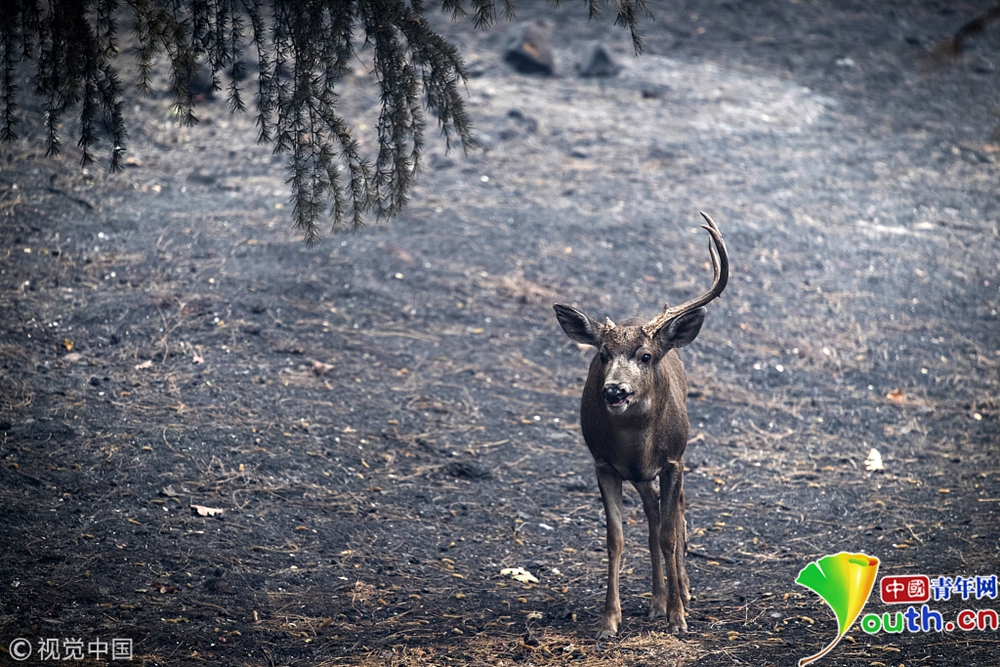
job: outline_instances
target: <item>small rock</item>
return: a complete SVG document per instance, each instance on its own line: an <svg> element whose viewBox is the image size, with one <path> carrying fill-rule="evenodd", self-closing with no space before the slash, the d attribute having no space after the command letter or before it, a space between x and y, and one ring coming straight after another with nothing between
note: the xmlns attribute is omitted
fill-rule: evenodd
<svg viewBox="0 0 1000 667"><path fill-rule="evenodd" d="M446 156L435 153L431 153L429 160L430 166L435 169L445 169L453 167L455 164L454 160Z"/></svg>
<svg viewBox="0 0 1000 667"><path fill-rule="evenodd" d="M448 464L445 468L446 472L452 476L462 478L474 480L480 479L484 479L492 477L492 473L489 469L472 462L459 461Z"/></svg>
<svg viewBox="0 0 1000 667"><path fill-rule="evenodd" d="M678 153L669 145L666 146L654 145L650 147L648 159L672 160L678 157Z"/></svg>
<svg viewBox="0 0 1000 667"><path fill-rule="evenodd" d="M199 62L188 83L188 90L201 102L214 100L215 94L215 85L211 68L206 62Z"/></svg>
<svg viewBox="0 0 1000 667"><path fill-rule="evenodd" d="M996 71L996 65L990 60L986 58L980 57L972 64L972 71L978 74L990 74Z"/></svg>
<svg viewBox="0 0 1000 667"><path fill-rule="evenodd" d="M218 175L215 173L207 169L202 168L191 172L187 178L189 182L207 185L213 185L218 179Z"/></svg>
<svg viewBox="0 0 1000 667"><path fill-rule="evenodd" d="M488 62L475 53L466 53L466 71L470 79L471 78L478 78L486 75Z"/></svg>
<svg viewBox="0 0 1000 667"><path fill-rule="evenodd" d="M620 65L616 63L610 52L601 44L595 44L589 50L580 67L579 73L581 77L612 77L617 76L621 69Z"/></svg>
<svg viewBox="0 0 1000 667"><path fill-rule="evenodd" d="M507 114L509 118L523 128L527 133L535 134L538 129L538 123L536 119L525 115L519 109L510 109Z"/></svg>
<svg viewBox="0 0 1000 667"><path fill-rule="evenodd" d="M482 132L478 132L473 135L473 140L472 145L485 151L491 150L495 144L495 139L490 135Z"/></svg>
<svg viewBox="0 0 1000 667"><path fill-rule="evenodd" d="M228 581L220 577L216 577L207 580L205 583L206 590L215 594L231 594L234 592L233 587Z"/></svg>
<svg viewBox="0 0 1000 667"><path fill-rule="evenodd" d="M551 49L538 29L530 24L522 24L512 29L504 49L504 60L521 74L551 76L555 69L555 60Z"/></svg>
<svg viewBox="0 0 1000 667"><path fill-rule="evenodd" d="M658 99L664 97L671 89L670 87L665 85L649 84L642 84L641 90L641 94L644 99Z"/></svg>
<svg viewBox="0 0 1000 667"><path fill-rule="evenodd" d="M89 380L89 384L92 386L99 386L101 381L98 377L94 376L92 376Z"/></svg>

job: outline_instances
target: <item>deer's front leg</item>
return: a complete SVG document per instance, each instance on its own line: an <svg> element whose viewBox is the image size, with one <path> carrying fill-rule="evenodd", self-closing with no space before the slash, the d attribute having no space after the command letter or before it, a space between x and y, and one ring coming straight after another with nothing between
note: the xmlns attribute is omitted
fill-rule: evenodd
<svg viewBox="0 0 1000 667"><path fill-rule="evenodd" d="M596 472L606 516L608 557L609 561L606 599L598 630L598 639L605 639L615 636L621 619L621 609L619 595L619 577L620 559L623 546L622 513L622 478L611 465L597 463Z"/></svg>
<svg viewBox="0 0 1000 667"><path fill-rule="evenodd" d="M686 573L683 568L683 553L677 553L684 546L679 543L678 536L685 536L686 531L681 527L684 522L681 503L683 462L675 461L669 463L660 474L661 499L660 510L661 523L660 528L660 546L663 553L666 568L668 630L675 632L685 632L687 628L684 613L683 599L687 591L681 580L682 573L686 579Z"/></svg>

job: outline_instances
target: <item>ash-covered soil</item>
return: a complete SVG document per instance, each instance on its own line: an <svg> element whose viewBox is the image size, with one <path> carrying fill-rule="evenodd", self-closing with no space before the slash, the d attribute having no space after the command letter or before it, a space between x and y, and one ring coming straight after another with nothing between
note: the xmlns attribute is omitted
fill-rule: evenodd
<svg viewBox="0 0 1000 667"><path fill-rule="evenodd" d="M205 101L197 128L178 128L166 96L131 103L129 168L117 176L79 168L76 154L46 160L38 136L3 148L0 157L0 544L0 662L15 637L37 643L45 638L133 639L134 662L149 665L793 665L835 637L837 621L818 596L793 582L806 563L843 550L880 557L882 574L999 575L1000 268L997 103L1000 56L996 31L977 39L953 65L935 68L927 53L990 3L659 2L643 27L648 51L638 59L610 15L588 23L584 7L524 3L517 18L541 24L557 55L556 77L520 76L501 60L506 24L484 32L435 18L469 60L468 103L481 142L465 156L432 142L408 209L399 219L307 248L291 229L283 160L256 144L252 118L230 116L223 101ZM576 412L589 357L559 330L551 303L572 303L596 317L646 315L702 292L712 280L699 209L714 216L728 242L733 276L697 341L684 350L692 428L686 475L691 601L687 635L673 636L645 617L650 581L644 516L634 491L627 496L621 635L600 644L594 638L606 571L603 510ZM856 626L820 665L996 665L1000 657L998 632L866 634ZM363 60L343 89L343 110L363 136L379 100ZM623 69L615 78L581 79L574 68L595 40L607 44ZM949 619L964 607L1000 610L1000 599L932 602ZM540 580L526 585L499 574L523 566ZM884 472L865 470L871 448L882 453ZM873 595L867 611L894 611ZM193 504L224 513L200 517Z"/></svg>

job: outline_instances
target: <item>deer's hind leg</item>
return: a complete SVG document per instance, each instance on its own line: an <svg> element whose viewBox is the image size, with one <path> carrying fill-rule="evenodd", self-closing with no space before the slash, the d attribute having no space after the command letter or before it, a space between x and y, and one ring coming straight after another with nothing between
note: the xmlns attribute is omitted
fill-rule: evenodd
<svg viewBox="0 0 1000 667"><path fill-rule="evenodd" d="M659 495L651 482L632 482L641 497L644 511L648 520L649 532L649 547L652 565L652 596L649 613L650 619L667 614L667 592L664 578L663 565L664 556L660 544L660 528L661 522L659 501Z"/></svg>
<svg viewBox="0 0 1000 667"><path fill-rule="evenodd" d="M678 509L678 519L676 525L677 535L675 551L676 565L678 574L679 594L686 609L690 600L690 585L688 576L686 572L685 557L687 548L685 508L685 494L682 486L679 496ZM681 485L683 485L683 478L681 478Z"/></svg>
<svg viewBox="0 0 1000 667"><path fill-rule="evenodd" d="M681 461L671 461L660 473L660 545L664 556L667 591L667 607L668 629L674 632L685 632L687 628L685 619L683 598L687 587L681 583L683 568L683 550L678 537L686 537L686 530L682 527L684 521L681 502L683 465Z"/></svg>

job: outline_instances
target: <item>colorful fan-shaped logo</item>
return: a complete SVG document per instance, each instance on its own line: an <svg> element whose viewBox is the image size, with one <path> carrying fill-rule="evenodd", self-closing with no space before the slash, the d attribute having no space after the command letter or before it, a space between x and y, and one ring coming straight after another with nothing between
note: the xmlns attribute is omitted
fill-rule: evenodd
<svg viewBox="0 0 1000 667"><path fill-rule="evenodd" d="M799 667L804 667L830 652L839 642L861 613L873 589L880 561L878 558L863 554L842 552L834 555L829 555L810 563L802 569L795 582L817 593L832 609L838 621L838 634L830 644L814 655L802 659L798 662Z"/></svg>

